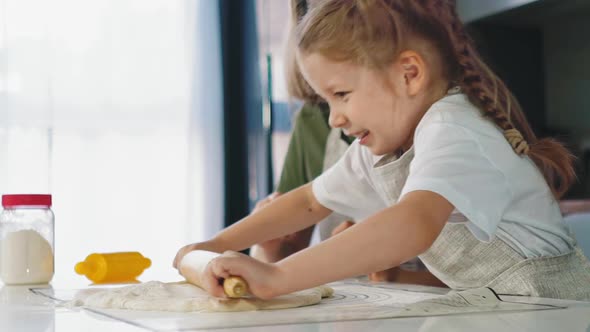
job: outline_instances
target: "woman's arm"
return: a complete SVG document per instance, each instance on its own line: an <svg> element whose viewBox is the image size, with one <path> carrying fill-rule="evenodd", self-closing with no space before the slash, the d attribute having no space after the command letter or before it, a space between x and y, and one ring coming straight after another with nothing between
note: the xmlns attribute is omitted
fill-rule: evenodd
<svg viewBox="0 0 590 332"><path fill-rule="evenodd" d="M370 273L368 277L370 281L379 282L393 282L409 284L414 284L439 287L448 287L428 270L410 271L402 269L401 266L396 266L386 270ZM334 236L357 224L351 221L345 221L333 230L331 236Z"/></svg>
<svg viewBox="0 0 590 332"><path fill-rule="evenodd" d="M309 246L314 227L313 225L298 232L256 244L250 248L250 256L264 262L273 263L285 258ZM279 192L275 192L257 203L252 213L255 213L272 202L281 195Z"/></svg>
<svg viewBox="0 0 590 332"><path fill-rule="evenodd" d="M275 263L291 255L308 247L309 246L314 228L314 226L311 226L295 233L254 245L250 250L250 256L264 262Z"/></svg>
<svg viewBox="0 0 590 332"><path fill-rule="evenodd" d="M193 250L207 250L221 253L228 250L239 251L247 248L255 244L273 239L302 230L316 223L329 215L332 211L320 204L315 198L312 191L311 183L303 186L277 198L273 203L266 206L259 211L244 218L237 223L225 229L219 233L210 241L188 245L180 249L175 257L173 265L177 267L184 255Z"/></svg>

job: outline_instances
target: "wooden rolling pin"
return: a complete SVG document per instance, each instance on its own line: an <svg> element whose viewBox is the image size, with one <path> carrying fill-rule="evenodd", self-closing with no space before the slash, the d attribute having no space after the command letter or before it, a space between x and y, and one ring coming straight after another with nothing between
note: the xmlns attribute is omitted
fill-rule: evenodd
<svg viewBox="0 0 590 332"><path fill-rule="evenodd" d="M208 263L213 259L221 255L217 253L200 250L190 252L183 257L180 263L179 270L180 274L184 276L187 281L202 288L203 288L200 282L200 277L203 273ZM246 296L248 293L248 287L246 281L240 277L232 276L225 279L223 283L224 293L231 298L238 298Z"/></svg>

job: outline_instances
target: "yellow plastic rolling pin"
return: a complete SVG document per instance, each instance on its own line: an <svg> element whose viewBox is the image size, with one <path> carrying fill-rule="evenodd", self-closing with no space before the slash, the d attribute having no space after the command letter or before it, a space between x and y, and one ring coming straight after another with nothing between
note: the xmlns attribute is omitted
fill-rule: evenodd
<svg viewBox="0 0 590 332"><path fill-rule="evenodd" d="M212 252L200 250L192 251L185 255L181 261L179 267L180 274L184 276L188 282L203 288L200 282L200 277L209 262L220 255L220 254ZM248 295L248 286L246 282L242 277L232 276L225 279L223 283L224 293L231 298L240 298Z"/></svg>
<svg viewBox="0 0 590 332"><path fill-rule="evenodd" d="M116 252L114 253L94 253L87 256L85 260L76 264L75 271L77 274L84 275L89 279L95 283L113 283L136 282L136 278L143 273L143 271L151 266L151 259L144 257L140 252Z"/></svg>

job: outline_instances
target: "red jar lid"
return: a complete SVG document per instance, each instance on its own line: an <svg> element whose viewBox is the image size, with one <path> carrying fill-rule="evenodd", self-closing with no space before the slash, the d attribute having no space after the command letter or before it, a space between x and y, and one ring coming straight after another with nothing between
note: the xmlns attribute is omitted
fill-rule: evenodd
<svg viewBox="0 0 590 332"><path fill-rule="evenodd" d="M8 207L23 206L40 206L51 207L52 203L52 196L45 194L15 194L13 195L2 195L2 206L6 208Z"/></svg>

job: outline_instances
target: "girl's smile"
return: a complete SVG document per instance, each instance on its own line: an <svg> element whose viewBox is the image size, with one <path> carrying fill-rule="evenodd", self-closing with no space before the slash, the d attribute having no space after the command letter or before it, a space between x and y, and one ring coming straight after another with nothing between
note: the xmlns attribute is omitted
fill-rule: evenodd
<svg viewBox="0 0 590 332"><path fill-rule="evenodd" d="M343 129L346 134L357 138L360 144L368 147L374 155L381 155L398 151L402 149L407 150L412 144L413 132L425 110L429 106L424 106L426 99L424 94L414 93L416 84L420 84L417 91L421 93L424 83L423 68L415 64L416 52L407 52L407 56L383 69L370 69L366 66L345 62L334 61L318 53L306 54L298 53L298 59L302 73L309 84L330 106L329 126Z"/></svg>

